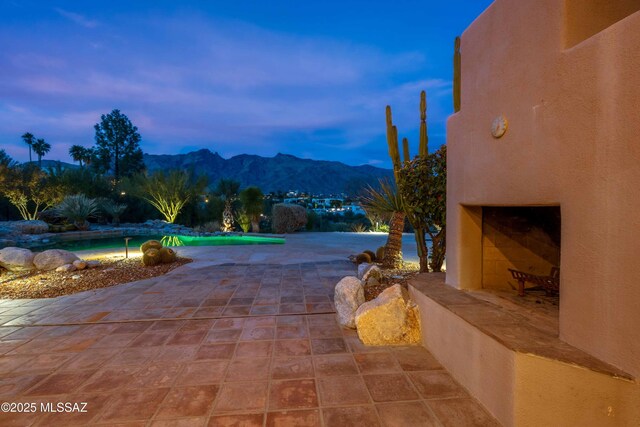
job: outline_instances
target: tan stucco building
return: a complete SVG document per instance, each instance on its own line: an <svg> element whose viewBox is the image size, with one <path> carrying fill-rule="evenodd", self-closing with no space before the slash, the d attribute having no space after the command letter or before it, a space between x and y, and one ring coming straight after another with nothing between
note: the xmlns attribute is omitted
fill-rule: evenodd
<svg viewBox="0 0 640 427"><path fill-rule="evenodd" d="M640 0L496 0L461 36L461 109L448 120L447 257L446 284L461 290L512 289L509 267L540 275L549 274L550 267L560 267L559 340L626 374L622 375L580 369L580 363L565 363L532 352L504 351L463 322L422 298L425 343L453 374L505 425L585 425L572 423L585 417L595 425L640 425L640 189ZM507 128L501 138L492 133L494 123Z"/></svg>

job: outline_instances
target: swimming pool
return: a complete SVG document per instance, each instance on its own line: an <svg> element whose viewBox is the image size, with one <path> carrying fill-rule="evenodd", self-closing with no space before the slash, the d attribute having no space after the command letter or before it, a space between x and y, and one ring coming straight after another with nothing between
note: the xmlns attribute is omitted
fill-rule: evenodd
<svg viewBox="0 0 640 427"><path fill-rule="evenodd" d="M131 236L128 243L129 249L137 249L143 243L148 240L158 240L162 242L164 246L176 247L179 246L211 246L244 245L285 244L285 238L252 236L196 236L174 235L146 235L144 236ZM125 248L125 236L122 237L114 237L51 242L29 248L34 251L43 251L49 249L63 249L71 251L96 250Z"/></svg>

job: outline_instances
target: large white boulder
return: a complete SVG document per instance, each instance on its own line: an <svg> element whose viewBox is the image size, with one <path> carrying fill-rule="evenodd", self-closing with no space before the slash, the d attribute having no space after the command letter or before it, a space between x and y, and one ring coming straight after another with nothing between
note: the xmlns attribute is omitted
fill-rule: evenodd
<svg viewBox="0 0 640 427"><path fill-rule="evenodd" d="M73 264L73 262L80 259L73 253L65 250L57 249L52 249L36 254L33 260L35 267L39 270L49 271L50 270L54 270L59 267L66 264Z"/></svg>
<svg viewBox="0 0 640 427"><path fill-rule="evenodd" d="M407 291L398 284L386 289L375 299L361 305L356 311L355 319L358 335L362 342L367 345L398 345L419 343L421 338L418 308L409 298Z"/></svg>
<svg viewBox="0 0 640 427"><path fill-rule="evenodd" d="M350 328L355 328L355 313L359 306L365 302L363 287L361 281L356 277L349 276L341 279L335 287L334 300L339 323L344 326Z"/></svg>
<svg viewBox="0 0 640 427"><path fill-rule="evenodd" d="M20 221L13 223L13 228L17 231L23 234L41 234L49 232L49 227L47 223L43 221L37 220L26 220L24 221Z"/></svg>
<svg viewBox="0 0 640 427"><path fill-rule="evenodd" d="M374 279L378 282L382 281L383 274L382 276L382 270L377 265L373 265L363 274L362 279L363 283L367 283L370 279Z"/></svg>
<svg viewBox="0 0 640 427"><path fill-rule="evenodd" d="M375 265L368 263L362 263L358 265L358 273L357 277L360 279L362 279L369 269L370 269Z"/></svg>
<svg viewBox="0 0 640 427"><path fill-rule="evenodd" d="M1 266L10 271L26 271L33 270L35 267L33 262L35 254L28 249L13 247L7 247L0 250L0 266Z"/></svg>

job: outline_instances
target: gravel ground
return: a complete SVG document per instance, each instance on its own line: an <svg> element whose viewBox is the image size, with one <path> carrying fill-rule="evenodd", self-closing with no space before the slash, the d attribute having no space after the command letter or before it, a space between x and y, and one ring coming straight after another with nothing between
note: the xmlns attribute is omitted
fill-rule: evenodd
<svg viewBox="0 0 640 427"><path fill-rule="evenodd" d="M193 260L186 258L179 258L175 263L146 267L142 265L140 258L127 259L102 261L98 267L71 272L39 271L28 273L13 273L5 271L0 274L0 299L51 298L93 289L97 289L154 277L162 275Z"/></svg>
<svg viewBox="0 0 640 427"><path fill-rule="evenodd" d="M419 272L419 264L415 263L406 263L406 261L401 269L383 269L382 272L383 276L382 281L379 285L367 286L365 288L365 301L369 301L375 299L382 291L395 284L401 284L406 290L408 286L407 284L408 280Z"/></svg>

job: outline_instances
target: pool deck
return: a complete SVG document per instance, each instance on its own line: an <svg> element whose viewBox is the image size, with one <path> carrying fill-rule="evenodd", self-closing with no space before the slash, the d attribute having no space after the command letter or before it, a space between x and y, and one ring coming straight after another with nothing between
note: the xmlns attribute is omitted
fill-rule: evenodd
<svg viewBox="0 0 640 427"><path fill-rule="evenodd" d="M333 287L342 276L355 274L355 266L344 259L349 254L384 244L385 236L342 233L313 233L288 236L286 245L180 248L183 254L196 260L161 277L52 299L0 300L0 401L36 404L36 413L0 413L0 425L70 426L75 425L168 426L358 426L485 426L498 425L474 399L457 383L424 347L369 347L362 345L354 331L340 328L333 312ZM87 413L43 413L40 403L87 402Z"/></svg>

